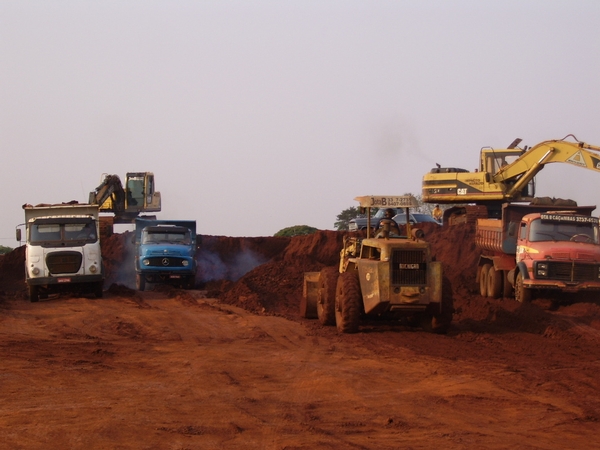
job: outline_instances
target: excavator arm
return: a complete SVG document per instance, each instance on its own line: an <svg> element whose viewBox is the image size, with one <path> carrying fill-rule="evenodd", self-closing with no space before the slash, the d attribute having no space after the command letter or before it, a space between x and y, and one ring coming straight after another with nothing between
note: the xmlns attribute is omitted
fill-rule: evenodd
<svg viewBox="0 0 600 450"><path fill-rule="evenodd" d="M118 175L106 175L103 181L94 191L90 193L89 200L89 204L98 204L101 211L108 211L117 213L125 211L125 191Z"/></svg>
<svg viewBox="0 0 600 450"><path fill-rule="evenodd" d="M566 163L600 172L600 148L577 140L573 135L569 135L562 140L553 140L541 142L528 150L519 158L510 164L500 168L497 173L492 176L492 181L499 184L510 185L505 193L506 200L510 200L543 169L546 164L553 163ZM572 137L576 142L564 141L568 137Z"/></svg>

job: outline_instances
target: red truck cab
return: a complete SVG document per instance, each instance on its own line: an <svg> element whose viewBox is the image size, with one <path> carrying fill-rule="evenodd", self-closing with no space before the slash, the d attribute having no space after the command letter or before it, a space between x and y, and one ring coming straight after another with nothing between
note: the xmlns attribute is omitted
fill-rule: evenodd
<svg viewBox="0 0 600 450"><path fill-rule="evenodd" d="M516 265L513 273L508 275L514 287L516 300L523 302L531 300L533 291L537 289L557 289L563 292L571 292L575 293L596 291L600 294L600 252L598 218L579 214L572 211L550 211L548 212L527 214L522 218L517 232Z"/></svg>

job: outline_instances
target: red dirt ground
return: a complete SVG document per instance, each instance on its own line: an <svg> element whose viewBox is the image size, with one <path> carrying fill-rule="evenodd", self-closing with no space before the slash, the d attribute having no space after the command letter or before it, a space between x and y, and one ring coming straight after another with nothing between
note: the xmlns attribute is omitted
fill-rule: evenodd
<svg viewBox="0 0 600 450"><path fill-rule="evenodd" d="M452 327L446 336L388 324L364 324L357 335L338 335L334 327L323 327L298 315L304 273L337 264L344 233L329 231L291 238L241 238L202 236L198 259L201 269L195 290L185 291L158 286L147 293L134 291L131 233L114 235L102 244L106 271L105 296L102 300L65 295L36 303L27 302L24 285L24 248L0 257L0 394L1 448L230 449L347 449L448 448L594 449L600 427L599 377L600 307L598 302L574 302L570 299L539 299L523 306L512 300L486 300L477 294L475 279L478 256L472 241L473 230L468 224L445 229L430 224L423 229L452 286L455 311Z"/></svg>

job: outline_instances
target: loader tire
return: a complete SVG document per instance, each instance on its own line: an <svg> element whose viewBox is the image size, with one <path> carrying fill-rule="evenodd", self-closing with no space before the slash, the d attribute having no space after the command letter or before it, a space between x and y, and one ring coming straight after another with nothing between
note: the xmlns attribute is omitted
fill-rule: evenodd
<svg viewBox="0 0 600 450"><path fill-rule="evenodd" d="M336 287L339 276L339 272L337 267L327 267L321 270L319 281L319 286L317 298L317 315L321 324L325 326L332 326L336 324L335 301L336 291Z"/></svg>
<svg viewBox="0 0 600 450"><path fill-rule="evenodd" d="M480 276L479 274L480 295L483 297L488 297L488 279L487 281L489 271L491 266L491 264L485 264L481 267Z"/></svg>
<svg viewBox="0 0 600 450"><path fill-rule="evenodd" d="M446 334L450 327L453 317L454 310L453 303L453 293L451 284L448 278L444 276L442 283L442 299L439 311L433 314L429 313L423 313L420 317L420 325L424 331L436 334Z"/></svg>
<svg viewBox="0 0 600 450"><path fill-rule="evenodd" d="M342 333L356 333L359 329L359 324L362 302L362 297L357 273L354 270L340 275L337 281L335 300L335 318L338 331Z"/></svg>
<svg viewBox="0 0 600 450"><path fill-rule="evenodd" d="M492 266L488 269L487 280L487 296L496 299L500 297L502 293L502 289L503 273L501 270L497 270Z"/></svg>

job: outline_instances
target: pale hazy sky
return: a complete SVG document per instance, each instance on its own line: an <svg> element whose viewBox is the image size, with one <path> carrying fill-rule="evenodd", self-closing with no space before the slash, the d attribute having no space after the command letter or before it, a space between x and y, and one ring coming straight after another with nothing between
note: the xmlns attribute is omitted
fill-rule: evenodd
<svg viewBox="0 0 600 450"><path fill-rule="evenodd" d="M2 154L0 244L15 247L14 228L23 221L22 203L85 202L105 172L125 177L126 172L153 171L164 208L158 218L197 219L199 233L232 236L269 236L285 227L304 224L331 230L337 215L358 195L420 193L422 176L437 164L474 170L482 146L504 148L519 136L526 146L572 133L580 140L600 146L600 2L596 0L407 1L345 0L182 1L0 0L0 149ZM572 198L583 204L600 204L599 173L555 163L538 175L538 195Z"/></svg>

